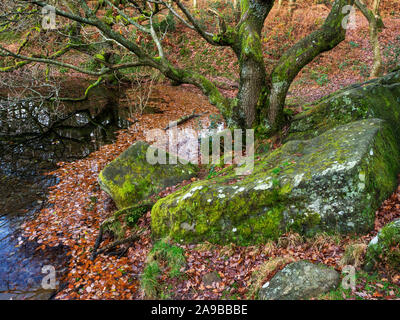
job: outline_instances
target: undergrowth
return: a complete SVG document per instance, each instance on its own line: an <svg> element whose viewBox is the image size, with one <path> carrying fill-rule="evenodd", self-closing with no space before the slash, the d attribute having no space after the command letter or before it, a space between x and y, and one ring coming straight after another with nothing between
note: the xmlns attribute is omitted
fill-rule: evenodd
<svg viewBox="0 0 400 320"><path fill-rule="evenodd" d="M184 268L186 261L183 248L170 244L169 239L164 239L155 243L147 259L147 263L144 269L141 281L141 287L146 297L153 299L166 299L171 298L171 293L172 289L167 280L170 279L179 279L183 274L181 270Z"/></svg>

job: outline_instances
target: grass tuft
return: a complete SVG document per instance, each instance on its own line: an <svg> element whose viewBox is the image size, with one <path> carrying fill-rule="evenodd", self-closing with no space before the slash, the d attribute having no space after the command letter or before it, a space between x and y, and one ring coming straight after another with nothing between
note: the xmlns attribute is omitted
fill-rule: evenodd
<svg viewBox="0 0 400 320"><path fill-rule="evenodd" d="M186 261L184 254L184 250L181 248L170 244L170 239L164 239L155 243L147 258L147 262L141 279L141 287L146 297L151 299L164 298L169 297L168 292L163 292L164 285L161 279L164 274L168 278L179 278L182 274L181 270L184 268Z"/></svg>

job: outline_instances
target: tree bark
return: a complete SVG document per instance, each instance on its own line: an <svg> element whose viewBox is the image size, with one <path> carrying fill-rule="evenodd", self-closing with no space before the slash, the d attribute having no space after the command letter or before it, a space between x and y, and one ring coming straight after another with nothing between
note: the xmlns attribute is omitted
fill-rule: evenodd
<svg viewBox="0 0 400 320"><path fill-rule="evenodd" d="M292 17L294 12L296 8L296 0L289 0L288 9L289 16Z"/></svg>
<svg viewBox="0 0 400 320"><path fill-rule="evenodd" d="M379 40L379 29L378 24L379 10L380 0L375 0L374 3L373 10L374 18L373 22L370 26L370 36L372 47L373 45L374 59L373 66L371 72L370 77L373 78L380 76L382 67L382 59Z"/></svg>
<svg viewBox="0 0 400 320"><path fill-rule="evenodd" d="M251 128L255 122L258 105L262 102L261 97L266 88L266 70L263 57L261 38L261 32L266 18L274 3L274 0L261 1L259 0L241 0L241 18L237 27L238 33L238 40L233 48L239 60L240 72L240 77L239 90L237 98L238 104L234 106L233 114L235 122L241 127Z"/></svg>
<svg viewBox="0 0 400 320"><path fill-rule="evenodd" d="M382 58L379 41L379 32L385 27L379 13L380 0L374 0L373 7L370 11L367 6L360 0L355 0L356 5L367 19L369 24L370 41L372 46L374 55L374 59L372 69L370 74L370 78L378 77L381 73L382 67Z"/></svg>
<svg viewBox="0 0 400 320"><path fill-rule="evenodd" d="M291 84L300 71L317 56L321 53L332 49L345 39L346 29L343 28L342 23L346 14L341 11L345 5L353 5L354 0L336 0L333 5L332 9L321 28L315 31L298 42L283 54L272 72L270 77L271 85L265 112L260 118L264 120L265 129L274 131L278 129L282 126L284 105L287 93Z"/></svg>

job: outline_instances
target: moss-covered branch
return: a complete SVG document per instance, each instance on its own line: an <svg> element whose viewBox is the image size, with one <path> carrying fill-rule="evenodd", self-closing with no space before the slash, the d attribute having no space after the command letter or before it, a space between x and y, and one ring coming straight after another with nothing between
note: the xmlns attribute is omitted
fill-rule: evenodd
<svg viewBox="0 0 400 320"><path fill-rule="evenodd" d="M179 84L190 84L194 85L200 89L209 99L210 103L217 107L227 122L233 124L232 113L232 101L224 96L219 90L213 82L208 79L204 76L195 72L188 70L181 69L174 66L167 61L165 61L159 69L165 76Z"/></svg>
<svg viewBox="0 0 400 320"><path fill-rule="evenodd" d="M85 91L83 96L79 98L65 98L67 97L62 98L58 98L57 100L62 101L74 102L78 102L87 100L89 95L90 91L100 85L103 80L104 80L104 76L100 76L96 81L88 86Z"/></svg>
<svg viewBox="0 0 400 320"><path fill-rule="evenodd" d="M0 47L0 56L10 56L24 61L22 61L16 62L15 65L11 66L3 67L0 68L0 72L10 72L18 69L33 62L42 62L47 64L51 64L50 63L46 61L51 61L62 56L73 48L73 45L69 44L68 45L57 51L47 58L41 57L32 57L34 56L27 57L22 55L18 53L14 53L1 46Z"/></svg>
<svg viewBox="0 0 400 320"><path fill-rule="evenodd" d="M44 58L40 57L26 56L19 54L17 54L9 50L2 46L0 46L0 55L5 56L9 56L17 59L24 60L23 62L34 62L43 63L49 65L54 65L70 69L86 74L96 76L100 76L108 73L111 69L106 69L100 72L96 72L88 70L66 63L55 60L51 57L52 58ZM27 64L20 63L19 65L17 62L17 65L12 67L15 69ZM6 72L13 71L10 69L5 69L0 71Z"/></svg>
<svg viewBox="0 0 400 320"><path fill-rule="evenodd" d="M282 123L283 117L283 109L286 95L291 83L300 71L317 56L323 52L330 50L336 46L345 39L346 30L342 25L346 15L343 11L343 7L347 5L353 5L354 0L335 0L330 13L321 27L298 42L283 54L271 74L271 92L269 98L269 102L268 119L269 125L273 128L279 127Z"/></svg>
<svg viewBox="0 0 400 320"><path fill-rule="evenodd" d="M260 103L260 97L266 86L266 74L261 39L261 32L264 25L264 22L273 6L274 0L265 1L257 0L243 0L240 2L241 10L241 17L235 29L239 38L235 42L233 48L239 60L240 70L240 79L238 97L237 101L239 102L235 108L234 113L234 117L241 127L251 128L255 123L257 115L257 108Z"/></svg>
<svg viewBox="0 0 400 320"><path fill-rule="evenodd" d="M355 0L355 4L360 10L371 25L376 19L376 24L378 29L382 29L384 28L384 24L382 19L379 14L375 15L375 13L371 10L360 0ZM374 8L378 9L380 4L380 1L375 0L374 3Z"/></svg>

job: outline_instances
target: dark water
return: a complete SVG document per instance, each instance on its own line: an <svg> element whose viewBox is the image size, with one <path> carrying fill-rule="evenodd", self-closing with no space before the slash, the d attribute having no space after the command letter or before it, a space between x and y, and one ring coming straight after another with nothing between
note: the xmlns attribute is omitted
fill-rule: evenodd
<svg viewBox="0 0 400 320"><path fill-rule="evenodd" d="M48 274L41 271L44 265L53 265L57 271L57 278L61 278L67 263L65 255L66 248L56 248L47 251L37 250L38 244L24 241L20 236L20 225L28 219L34 219L35 215L46 205L47 188L57 183L57 179L44 173L54 170L58 161L71 161L85 157L102 145L114 141L116 131L129 125L126 119L130 114L128 110L118 107L115 97L106 95L106 100L101 103L79 103L61 108L48 104L37 106L29 102L17 105L0 104L0 299L48 299L55 291L42 289L42 279Z"/></svg>

